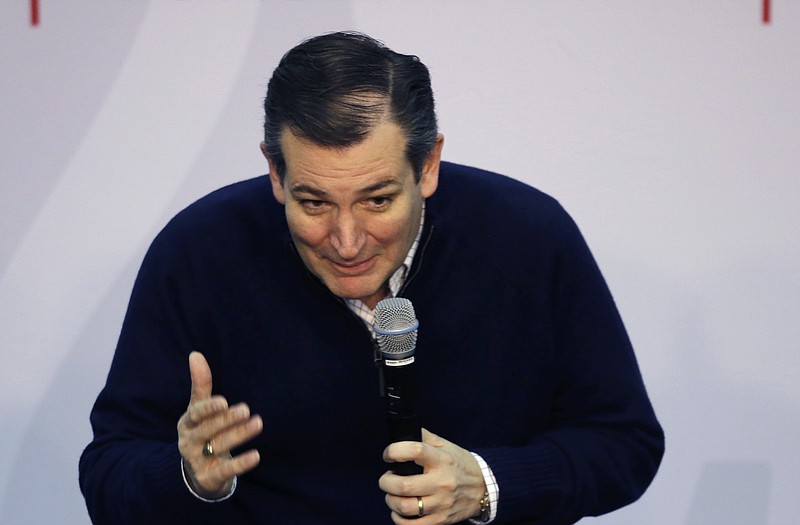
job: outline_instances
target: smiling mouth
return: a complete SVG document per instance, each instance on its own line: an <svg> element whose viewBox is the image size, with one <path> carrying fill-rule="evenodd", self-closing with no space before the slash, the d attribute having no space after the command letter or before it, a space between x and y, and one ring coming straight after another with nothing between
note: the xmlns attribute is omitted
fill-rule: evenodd
<svg viewBox="0 0 800 525"><path fill-rule="evenodd" d="M342 263L331 260L330 262L334 269L340 274L348 276L353 276L361 274L369 270L373 265L376 257L371 257L363 261L350 263Z"/></svg>

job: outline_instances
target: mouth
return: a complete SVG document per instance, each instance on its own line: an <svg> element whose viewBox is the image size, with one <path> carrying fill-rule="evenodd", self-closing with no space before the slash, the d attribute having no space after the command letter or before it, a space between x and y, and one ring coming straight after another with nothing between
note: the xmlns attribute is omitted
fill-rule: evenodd
<svg viewBox="0 0 800 525"><path fill-rule="evenodd" d="M329 261L334 270L339 274L345 276L355 276L360 275L370 270L375 262L376 258L374 256L364 260L355 262L339 262L332 260Z"/></svg>

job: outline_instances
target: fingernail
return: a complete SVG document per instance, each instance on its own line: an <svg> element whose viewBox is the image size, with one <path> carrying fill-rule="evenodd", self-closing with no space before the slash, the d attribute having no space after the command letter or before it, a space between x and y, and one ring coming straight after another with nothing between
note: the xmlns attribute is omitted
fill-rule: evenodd
<svg viewBox="0 0 800 525"><path fill-rule="evenodd" d="M261 428L262 426L262 421L260 417L261 416L255 416L248 422L247 427L250 430L257 430Z"/></svg>

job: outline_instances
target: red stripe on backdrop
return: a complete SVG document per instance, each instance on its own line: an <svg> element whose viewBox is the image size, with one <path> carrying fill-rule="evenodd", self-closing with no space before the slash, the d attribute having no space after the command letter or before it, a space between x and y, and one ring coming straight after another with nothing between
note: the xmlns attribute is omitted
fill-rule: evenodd
<svg viewBox="0 0 800 525"><path fill-rule="evenodd" d="M39 13L39 0L30 0L30 5L31 25L35 26L39 25L40 18ZM763 0L762 5L762 19L765 24L771 23L771 7L770 0Z"/></svg>
<svg viewBox="0 0 800 525"><path fill-rule="evenodd" d="M38 26L40 18L39 17L39 4L38 0L31 0L30 5L30 12L31 16L30 20L32 26Z"/></svg>

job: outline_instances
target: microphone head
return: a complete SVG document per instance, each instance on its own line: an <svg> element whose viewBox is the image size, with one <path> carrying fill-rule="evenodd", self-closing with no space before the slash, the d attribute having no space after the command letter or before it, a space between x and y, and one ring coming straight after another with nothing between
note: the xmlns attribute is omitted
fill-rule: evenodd
<svg viewBox="0 0 800 525"><path fill-rule="evenodd" d="M384 358L394 360L409 358L414 355L416 346L418 323L412 303L406 298L388 298L379 302L376 306L373 327L380 350Z"/></svg>

